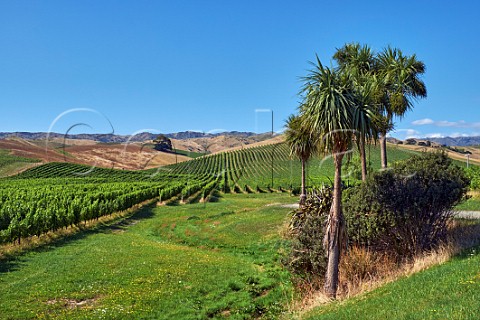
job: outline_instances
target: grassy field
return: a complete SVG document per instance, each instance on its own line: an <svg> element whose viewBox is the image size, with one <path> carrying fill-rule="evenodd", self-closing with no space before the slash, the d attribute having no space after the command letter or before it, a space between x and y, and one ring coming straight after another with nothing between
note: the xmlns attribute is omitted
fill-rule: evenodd
<svg viewBox="0 0 480 320"><path fill-rule="evenodd" d="M0 149L0 178L10 175L23 169L29 167L33 163L39 162L38 160L21 157L10 154L9 150Z"/></svg>
<svg viewBox="0 0 480 320"><path fill-rule="evenodd" d="M456 210L473 211L480 211L480 194L477 190L471 193L471 198L461 203L455 207Z"/></svg>
<svg viewBox="0 0 480 320"><path fill-rule="evenodd" d="M480 312L480 306L479 302L480 296L480 246L468 250L444 264L436 266L424 271L388 284L368 293L343 302L337 302L317 309L306 315L304 319L431 319L478 319Z"/></svg>
<svg viewBox="0 0 480 320"><path fill-rule="evenodd" d="M205 155L205 153L196 152L192 151L185 150L175 149L175 153L182 155L184 155L191 158L196 158L201 157Z"/></svg>
<svg viewBox="0 0 480 320"><path fill-rule="evenodd" d="M291 209L280 207L281 203L291 203L297 200L285 194L256 194L252 195L226 195L217 203L176 206L146 207L120 223L99 226L0 262L0 319L44 319L48 318L73 319L146 319L198 319L211 317L220 318L229 316L234 319L258 317L277 318L291 299L293 292L289 274L280 266L278 253L284 245L279 234L279 230Z"/></svg>
<svg viewBox="0 0 480 320"><path fill-rule="evenodd" d="M456 210L467 211L480 211L480 199L469 199L461 203L455 207Z"/></svg>

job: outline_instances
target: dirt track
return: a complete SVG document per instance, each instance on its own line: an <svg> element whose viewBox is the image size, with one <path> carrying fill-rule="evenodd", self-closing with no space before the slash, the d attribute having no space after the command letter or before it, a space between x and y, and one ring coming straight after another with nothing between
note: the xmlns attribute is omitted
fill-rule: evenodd
<svg viewBox="0 0 480 320"><path fill-rule="evenodd" d="M480 219L480 211L458 211L457 213L456 211L455 217L459 218L470 219Z"/></svg>

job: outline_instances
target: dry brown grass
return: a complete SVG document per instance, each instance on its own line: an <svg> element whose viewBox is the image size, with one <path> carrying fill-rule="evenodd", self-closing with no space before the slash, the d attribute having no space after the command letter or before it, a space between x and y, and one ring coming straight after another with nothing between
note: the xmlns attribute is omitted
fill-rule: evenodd
<svg viewBox="0 0 480 320"><path fill-rule="evenodd" d="M176 155L172 153L156 151L139 143L123 144L108 144L94 143L84 140L74 140L72 145L63 145L55 141L49 142L48 147L44 140L30 141L17 138L12 138L8 139L0 139L0 149L10 150L13 155L40 160L44 163L53 162L69 162L78 164L98 166L97 167L133 170L138 170L154 168L179 162L191 160L191 158L181 155ZM20 173L12 171L9 175ZM63 149L68 154L62 154ZM25 170L29 167L25 165ZM62 146L65 148L58 148Z"/></svg>
<svg viewBox="0 0 480 320"><path fill-rule="evenodd" d="M129 144L110 144L82 145L70 146L64 149L75 158L67 160L76 163L86 163L100 167L120 169L135 170L149 169L184 161L191 160L191 158L181 155L176 155L172 153L156 151L139 143L133 143Z"/></svg>
<svg viewBox="0 0 480 320"><path fill-rule="evenodd" d="M467 194L473 198L480 199L480 190L469 190Z"/></svg>
<svg viewBox="0 0 480 320"><path fill-rule="evenodd" d="M149 143L115 143L103 144L91 140L69 139L52 139L48 144L43 140L25 140L18 138L11 138L7 139L0 139L0 149L10 150L13 155L42 160L42 162L68 162L87 165L92 165L105 168L116 169L136 170L149 169L190 160L192 159L184 155L157 151L145 146ZM175 149L204 153L206 148L210 153L215 153L271 144L283 141L283 135L257 142L258 137L241 137L220 135L222 136L185 139L181 140L171 139ZM68 154L62 154L63 149Z"/></svg>
<svg viewBox="0 0 480 320"><path fill-rule="evenodd" d="M412 260L401 263L397 263L394 259L383 253L373 252L361 247L352 247L343 255L340 263L339 284L337 300L343 300L372 290L385 284L421 271L446 262L454 256L466 249L480 244L480 222L473 220L452 220L449 226L449 238L447 243L441 245L435 250L416 257ZM320 277L310 282L304 281L297 281L296 287L301 299L292 302L289 308L288 317L301 318L302 314L318 306L331 302L322 292L321 274Z"/></svg>
<svg viewBox="0 0 480 320"><path fill-rule="evenodd" d="M221 152L226 152L267 145L284 141L283 135L280 135L273 138L257 142L257 137L248 137L234 136L220 135L221 136L182 139L171 139L173 146L178 149L202 153L207 149L209 153L213 154Z"/></svg>
<svg viewBox="0 0 480 320"><path fill-rule="evenodd" d="M348 298L362 292L370 290L375 287L379 281L392 275L398 267L396 262L386 254L373 252L364 248L354 246L350 248L342 258L340 263L339 280L339 289L338 294L340 299Z"/></svg>
<svg viewBox="0 0 480 320"><path fill-rule="evenodd" d="M219 150L218 152L227 152L240 150L248 148L259 147L274 144L280 143L285 141L284 135L279 135L277 136L263 141L257 142L256 142L234 146L232 146L228 148L223 150Z"/></svg>
<svg viewBox="0 0 480 320"><path fill-rule="evenodd" d="M438 152L439 148L421 146L413 145L394 145L389 143L389 145L404 149L420 152L426 151L433 152ZM469 162L478 165L480 164L480 149L471 147L460 147L463 149L471 152L470 158ZM463 154L449 150L441 149L445 151L450 158L466 162L466 156Z"/></svg>

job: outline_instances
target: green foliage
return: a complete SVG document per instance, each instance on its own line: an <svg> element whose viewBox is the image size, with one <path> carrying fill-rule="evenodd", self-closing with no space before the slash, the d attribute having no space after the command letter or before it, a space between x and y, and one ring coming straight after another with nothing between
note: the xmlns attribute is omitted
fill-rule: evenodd
<svg viewBox="0 0 480 320"><path fill-rule="evenodd" d="M295 273L308 280L321 278L324 274L326 269L326 258L323 243L325 225L330 209L332 202L332 189L329 187L325 187L312 191L308 196L302 209L299 209L294 212L290 222L290 228L292 241L290 253L285 262L288 267ZM314 284L319 282L312 281Z"/></svg>
<svg viewBox="0 0 480 320"><path fill-rule="evenodd" d="M286 142L290 149L290 156L293 156L301 160L307 161L311 156L317 152L318 146L318 142L316 137L312 136L312 134L304 124L303 124L301 116L290 115L286 123L286 129L284 133Z"/></svg>
<svg viewBox="0 0 480 320"><path fill-rule="evenodd" d="M429 153L419 156L415 156L406 161L396 163L393 169L373 174L366 183L351 187L344 187L343 211L346 221L349 244L387 253L398 259L410 258L420 253L433 248L446 238L447 225L452 213L452 209L465 195L469 183L462 170L458 167L444 154ZM324 188L310 194L303 210L295 211L290 224L292 239L291 251L286 262L292 271L308 279L317 279L325 273L325 254L323 244L325 222L328 216L332 201L331 188Z"/></svg>
<svg viewBox="0 0 480 320"><path fill-rule="evenodd" d="M108 182L121 182L134 181L155 182L196 180L206 178L214 180L220 175L223 179L219 184L217 189L228 193L238 185L246 191L255 192L257 186L264 191L272 182L272 154L273 156L273 185L277 190L294 191L301 186L301 163L297 160L292 160L289 156L290 150L285 142L280 144L257 147L210 155L175 164L154 169L135 171L110 169L67 163L49 163L28 170L15 177L15 179L48 178L63 178L94 179L97 183ZM331 157L315 156L307 164L307 187L318 186L330 182L334 172L333 163ZM373 170L380 168L379 151L377 146L367 147L367 154ZM394 161L409 158L414 152L392 147L389 151L390 159ZM356 181L354 177L349 176L345 179Z"/></svg>
<svg viewBox="0 0 480 320"><path fill-rule="evenodd" d="M14 177L10 178L10 180L30 179L47 178L51 179L68 178L74 178L85 181L91 179L97 179L98 182L114 182L137 181L161 181L167 179L180 178L180 176L172 174L170 170L161 168L141 171L120 170L116 169L109 169L84 165L68 163L51 162L43 165L32 168Z"/></svg>
<svg viewBox="0 0 480 320"><path fill-rule="evenodd" d="M415 156L406 161L397 163L393 169L374 174L366 183L345 191L344 208L344 213L347 224L350 243L392 253L399 258L410 257L433 248L441 241L446 239L447 223L452 214L452 208L462 200L466 192L469 181L462 169L452 164L452 160L442 153L427 153L421 156Z"/></svg>
<svg viewBox="0 0 480 320"><path fill-rule="evenodd" d="M459 204L455 207L456 210L471 211L480 211L480 197L476 196L472 196L467 199Z"/></svg>
<svg viewBox="0 0 480 320"><path fill-rule="evenodd" d="M171 151L172 149L172 143L170 139L164 135L162 134L161 134L157 136L153 142L155 143L154 149L160 151Z"/></svg>
<svg viewBox="0 0 480 320"><path fill-rule="evenodd" d="M164 201L169 199L179 194L185 186L185 183L182 182L180 183L175 184L171 185L167 185L169 186L160 190L159 197L160 201Z"/></svg>
<svg viewBox="0 0 480 320"><path fill-rule="evenodd" d="M344 161L342 168L343 176L344 174L344 180L346 176L350 179L361 181L362 177L361 160L359 155L358 154L354 154L351 158ZM372 162L368 162L367 165L367 172L372 172L373 170L371 163Z"/></svg>
<svg viewBox="0 0 480 320"><path fill-rule="evenodd" d="M468 168L464 169L466 170L466 174L470 180L470 187L473 189L480 189L480 167L478 166L473 166L473 165Z"/></svg>
<svg viewBox="0 0 480 320"><path fill-rule="evenodd" d="M6 179L0 180L0 243L18 240L23 237L38 235L64 227L71 226L115 212L127 209L141 202L159 197L163 202L181 193L184 200L208 185L207 196L216 186L217 177L204 173L198 176L179 173L173 173L169 170L158 170L136 171L106 169L66 163L49 163L28 170L17 176Z"/></svg>
<svg viewBox="0 0 480 320"><path fill-rule="evenodd" d="M77 183L64 180L35 179L31 180L9 181L3 182L0 191L0 243L18 240L22 237L38 235L70 226L129 208L143 201L157 197L164 185L141 182L135 183Z"/></svg>
<svg viewBox="0 0 480 320"><path fill-rule="evenodd" d="M217 154L209 155L178 164L162 167L161 171L172 175L190 175L197 176L201 175L216 176L221 175L224 179L219 184L218 190L229 192L238 185L246 191L250 190L256 193L257 187L261 190L268 190L267 187L272 187L272 163L273 165L273 185L276 189L295 192L301 186L301 162L290 157L290 149L286 143L279 144L257 147ZM307 164L307 187L318 186L330 182L334 172L333 162L330 156L313 156ZM367 155L372 170L380 169L379 146L367 146ZM389 151L389 160L394 161L408 158L417 153L402 149L391 147ZM343 178L352 181L358 181L354 176ZM355 151L354 159L358 156Z"/></svg>
<svg viewBox="0 0 480 320"><path fill-rule="evenodd" d="M187 202L195 202L204 197L211 201L219 197L208 197L215 192L271 192L272 156L273 154L273 177L276 190L296 192L300 184L300 162L289 159L289 150L287 144L272 145L207 156L174 165L143 171L136 171L109 169L66 163L50 163L32 168L14 177L0 180L0 184L4 187L2 192L0 216L0 231L3 241L12 241L19 237L35 235L69 225L76 225L81 222L124 209L148 198L160 197L164 201L178 195ZM330 158L316 158L311 160L307 168L309 185L320 185L328 181L333 172L333 165ZM143 196L129 194L133 192L128 186L139 186L143 189L151 190ZM104 188L103 197L95 198L95 192L87 197L93 185ZM392 154L400 157L409 157L407 153L393 150ZM115 193L118 199L106 199L104 194ZM42 197L50 199L48 204L38 205ZM10 204L17 196L24 200L20 203Z"/></svg>
<svg viewBox="0 0 480 320"><path fill-rule="evenodd" d="M465 155L470 155L473 154L469 151L463 148L461 148L453 146L444 146L443 148L451 151L459 153Z"/></svg>

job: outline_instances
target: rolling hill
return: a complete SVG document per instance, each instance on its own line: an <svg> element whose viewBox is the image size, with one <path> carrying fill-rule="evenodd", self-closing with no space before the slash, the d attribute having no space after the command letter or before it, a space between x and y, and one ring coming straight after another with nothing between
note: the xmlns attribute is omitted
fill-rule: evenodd
<svg viewBox="0 0 480 320"><path fill-rule="evenodd" d="M215 153L234 148L241 148L252 145L258 145L265 141L269 143L270 134L255 134L247 132L234 132L214 134L206 134L195 132L182 132L169 135L175 152L161 152L153 149L152 141L157 135L146 133L139 134L133 137L113 135L97 135L91 134L69 135L67 139L63 135L52 133L46 141L47 133L38 133L20 132L18 133L0 133L0 150L12 155L32 159L43 163L54 162L65 162L96 166L106 168L112 168L132 170L142 170L186 161L201 154ZM21 166L16 166L10 174L14 174L22 170ZM4 170L3 175L8 174L8 170ZM273 142L279 142L278 138ZM23 168L29 168L25 164Z"/></svg>

